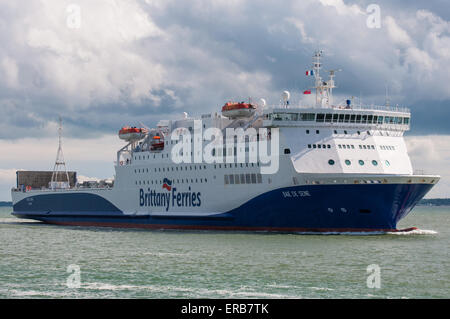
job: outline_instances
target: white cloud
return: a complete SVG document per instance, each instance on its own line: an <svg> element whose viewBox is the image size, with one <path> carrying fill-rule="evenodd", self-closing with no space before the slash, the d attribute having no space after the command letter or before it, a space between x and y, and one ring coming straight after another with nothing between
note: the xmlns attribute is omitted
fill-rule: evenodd
<svg viewBox="0 0 450 319"><path fill-rule="evenodd" d="M434 187L426 197L431 198L450 198L450 136L446 135L433 135L431 136L409 136L405 137L407 148L414 168L418 174L424 174L441 175L441 180Z"/></svg>
<svg viewBox="0 0 450 319"><path fill-rule="evenodd" d="M1 62L1 72L3 75L3 79L5 82L7 87L12 88L13 88L17 87L18 83L18 67L15 61L11 58L7 56L4 56Z"/></svg>
<svg viewBox="0 0 450 319"><path fill-rule="evenodd" d="M31 93L38 91L48 96L54 96L67 105L85 107L100 102L105 103L119 100L126 92L126 97L131 100L138 100L142 98L152 98L150 91L160 86L163 81L163 68L155 62L138 52L139 44L143 39L164 37L163 33L152 21L137 1L109 1L105 0L93 1L81 0L76 2L80 9L80 28L71 28L67 21L72 13L66 11L70 3L69 1L49 0L47 1L16 1L14 5L1 3L0 8L7 6L14 16L1 16L7 22L12 33L2 36L10 39L10 45L6 50L20 59L21 67L25 75L19 89ZM9 74L13 77L14 70L10 67ZM28 5L29 10L22 10ZM37 80L33 80L32 72ZM39 82L38 89L35 81Z"/></svg>
<svg viewBox="0 0 450 319"><path fill-rule="evenodd" d="M393 44L398 44L404 46L409 46L413 45L413 41L412 40L406 31L400 27L398 25L393 17L389 16L387 16L384 21L384 24L387 28L389 38L395 43Z"/></svg>

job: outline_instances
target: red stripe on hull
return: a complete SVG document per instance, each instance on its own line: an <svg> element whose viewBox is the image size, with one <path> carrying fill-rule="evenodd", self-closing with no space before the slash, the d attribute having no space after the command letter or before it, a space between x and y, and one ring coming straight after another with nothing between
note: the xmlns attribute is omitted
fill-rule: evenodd
<svg viewBox="0 0 450 319"><path fill-rule="evenodd" d="M86 222L53 222L46 222L46 223L58 225L75 226L100 227L125 228L148 229L158 229L162 230L166 229L183 230L206 230L229 231L256 231L279 232L309 232L313 233L340 232L390 232L409 231L417 228L416 227L408 228L403 230L391 229L382 229L348 228L303 228L293 227L289 228L267 227L246 227L224 226L208 226L186 225L147 224L121 223Z"/></svg>

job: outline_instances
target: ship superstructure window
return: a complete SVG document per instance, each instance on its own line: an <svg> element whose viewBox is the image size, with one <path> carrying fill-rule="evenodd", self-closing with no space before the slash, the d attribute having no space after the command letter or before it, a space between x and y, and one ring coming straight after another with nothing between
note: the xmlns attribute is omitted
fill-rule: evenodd
<svg viewBox="0 0 450 319"><path fill-rule="evenodd" d="M364 161L363 160L359 160L358 162L362 167L364 165Z"/></svg>
<svg viewBox="0 0 450 319"><path fill-rule="evenodd" d="M372 160L372 164L375 166L379 165L377 164L379 163L375 160Z"/></svg>
<svg viewBox="0 0 450 319"><path fill-rule="evenodd" d="M325 114L319 113L318 113L316 118L316 122L324 122L325 116Z"/></svg>
<svg viewBox="0 0 450 319"><path fill-rule="evenodd" d="M242 184L258 184L262 183L262 175L259 173L251 173L253 174L248 173L246 174L234 174L224 175L224 182L226 185L231 184L237 184L235 185ZM205 181L206 183L206 178Z"/></svg>
<svg viewBox="0 0 450 319"><path fill-rule="evenodd" d="M335 163L336 162L332 159L331 158L328 162L329 165L334 165Z"/></svg>
<svg viewBox="0 0 450 319"><path fill-rule="evenodd" d="M347 159L345 160L345 164L349 166L350 164L351 166L351 161Z"/></svg>
<svg viewBox="0 0 450 319"><path fill-rule="evenodd" d="M284 154L290 154L291 153L289 148L285 148L287 149L284 149Z"/></svg>
<svg viewBox="0 0 450 319"><path fill-rule="evenodd" d="M304 121L314 121L315 119L315 113L300 113L299 120Z"/></svg>

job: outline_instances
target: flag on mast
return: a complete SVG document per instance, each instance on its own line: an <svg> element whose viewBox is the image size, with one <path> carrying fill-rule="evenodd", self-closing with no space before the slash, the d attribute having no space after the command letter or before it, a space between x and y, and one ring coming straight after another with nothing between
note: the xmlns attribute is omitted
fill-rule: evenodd
<svg viewBox="0 0 450 319"><path fill-rule="evenodd" d="M306 73L307 76L310 76L314 75L314 70L307 70Z"/></svg>
<svg viewBox="0 0 450 319"><path fill-rule="evenodd" d="M306 90L302 93L305 94L311 94L311 90Z"/></svg>

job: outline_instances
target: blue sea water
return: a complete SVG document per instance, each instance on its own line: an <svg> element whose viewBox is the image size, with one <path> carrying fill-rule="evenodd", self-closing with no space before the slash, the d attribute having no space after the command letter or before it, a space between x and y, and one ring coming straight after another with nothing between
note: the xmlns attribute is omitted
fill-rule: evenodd
<svg viewBox="0 0 450 319"><path fill-rule="evenodd" d="M338 234L316 235L227 232L159 231L101 228L56 226L18 219L10 215L11 207L0 207L0 298L7 298L450 298L450 207L418 207L400 223L399 228L417 226L419 230L405 233L377 234ZM379 289L367 283L369 277L375 274L370 267L379 269ZM74 278L79 280L79 287L73 287Z"/></svg>

